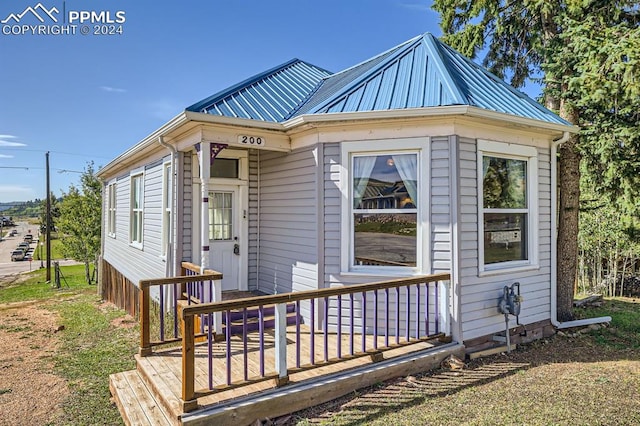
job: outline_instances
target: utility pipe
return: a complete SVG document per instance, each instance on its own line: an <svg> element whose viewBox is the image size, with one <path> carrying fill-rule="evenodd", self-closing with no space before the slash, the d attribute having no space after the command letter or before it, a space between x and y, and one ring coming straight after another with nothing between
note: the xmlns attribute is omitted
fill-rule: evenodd
<svg viewBox="0 0 640 426"><path fill-rule="evenodd" d="M170 151L171 159L170 158L171 166L171 179L170 181L173 188L170 192L173 199L169 200L171 208L171 219L168 225L168 234L166 244L166 253L167 257L166 262L166 276L176 276L175 269L175 253L173 253L174 239L174 227L176 207L175 199L177 191L177 185L174 178L176 175L176 158L177 150L173 145L169 144L164 141L164 136L160 135L158 138L158 143Z"/></svg>
<svg viewBox="0 0 640 426"><path fill-rule="evenodd" d="M561 138L552 142L551 149L551 228L552 232L551 245L551 290L550 294L551 314L551 322L553 326L559 329L563 329L601 323L610 322L612 318L608 316L578 320L563 322L559 322L557 318L557 152L559 146L570 138L570 133L566 130Z"/></svg>

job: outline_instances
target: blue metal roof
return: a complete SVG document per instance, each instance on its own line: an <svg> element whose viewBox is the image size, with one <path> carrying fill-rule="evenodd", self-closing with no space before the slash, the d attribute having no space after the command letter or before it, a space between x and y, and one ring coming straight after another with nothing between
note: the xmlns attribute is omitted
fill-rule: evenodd
<svg viewBox="0 0 640 426"><path fill-rule="evenodd" d="M322 79L330 75L330 72L298 59L293 59L283 64L252 77L199 102L185 109L187 110L223 116L244 118L264 121L279 122L287 118L295 108L307 98Z"/></svg>
<svg viewBox="0 0 640 426"><path fill-rule="evenodd" d="M390 110L458 105L466 105L547 122L566 125L570 124L538 103L441 42L429 33L425 33L361 63L333 75L323 69L296 59L251 78L190 107L187 110L234 117L280 122L299 115L312 114Z"/></svg>

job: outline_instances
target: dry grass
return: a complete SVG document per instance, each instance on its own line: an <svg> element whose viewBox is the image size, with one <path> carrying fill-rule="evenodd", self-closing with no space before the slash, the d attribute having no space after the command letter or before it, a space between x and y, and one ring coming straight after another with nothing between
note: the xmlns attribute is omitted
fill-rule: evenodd
<svg viewBox="0 0 640 426"><path fill-rule="evenodd" d="M469 362L464 370L458 371L437 370L417 377L410 377L383 384L317 407L296 413L278 423L304 425L315 424L338 425L544 425L625 425L640 424L640 300L619 299L607 302L602 308L584 314L590 316L610 314L613 318L611 327L582 334L558 336L522 347L510 354L502 354Z"/></svg>

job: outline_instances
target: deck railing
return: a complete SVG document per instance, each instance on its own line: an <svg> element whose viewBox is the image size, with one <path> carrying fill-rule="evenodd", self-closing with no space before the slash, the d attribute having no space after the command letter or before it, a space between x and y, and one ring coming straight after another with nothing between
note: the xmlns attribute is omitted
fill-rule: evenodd
<svg viewBox="0 0 640 426"><path fill-rule="evenodd" d="M381 360L385 351L427 341L446 338L449 334L449 273L444 273L364 284L208 303L193 303L189 299L177 300L182 346L182 391L183 411L188 412L197 408L197 398L241 386L273 379L277 387L287 383L291 374L368 355L374 363ZM199 364L198 371L207 370L208 387L196 390L196 341L203 328L206 336L206 368ZM250 309L258 312L258 341L249 341L247 314ZM216 323L215 315L223 316L226 327L222 337L224 341L222 348L217 347L214 327L202 326ZM265 331L265 311L268 306L274 310L273 333ZM295 306L295 324L287 325L287 311L290 304ZM241 329L232 340L233 317L241 318ZM216 274L197 276L200 281L219 279ZM273 365L267 366L265 354L268 349ZM287 351L293 351L290 357Z"/></svg>
<svg viewBox="0 0 640 426"><path fill-rule="evenodd" d="M140 311L139 315L140 329L140 356L146 356L152 353L153 347L182 341L177 312L180 299L191 303L202 303L220 299L220 285L214 282L222 279L222 274L212 270L205 270L203 274L200 273L200 267L189 262L181 262L181 276L173 277L143 280L139 281L139 301ZM204 324L196 337L204 338ZM157 333L152 339L152 328Z"/></svg>

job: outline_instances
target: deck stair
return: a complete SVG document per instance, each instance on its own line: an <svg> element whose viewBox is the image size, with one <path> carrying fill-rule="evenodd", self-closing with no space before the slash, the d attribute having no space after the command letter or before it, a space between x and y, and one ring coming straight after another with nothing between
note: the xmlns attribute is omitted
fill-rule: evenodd
<svg viewBox="0 0 640 426"><path fill-rule="evenodd" d="M243 317L244 315L242 311L231 311L230 316L231 323L230 326L232 335L242 335L243 331ZM247 332L253 332L258 331L260 326L259 321L259 313L258 309L247 309ZM266 330L275 328L275 307L272 305L268 305L263 307L264 329ZM296 324L296 316L300 316L296 311L296 307L295 303L287 304L287 318L286 322L288 326ZM222 320L223 324L222 329L222 334L225 335L227 326L226 321L226 316L223 315Z"/></svg>
<svg viewBox="0 0 640 426"><path fill-rule="evenodd" d="M177 416L170 414L163 405L156 400L155 394L146 380L139 374L138 370L131 370L110 375L109 382L110 390L115 403L118 407L125 424L129 426L177 426L181 424Z"/></svg>

